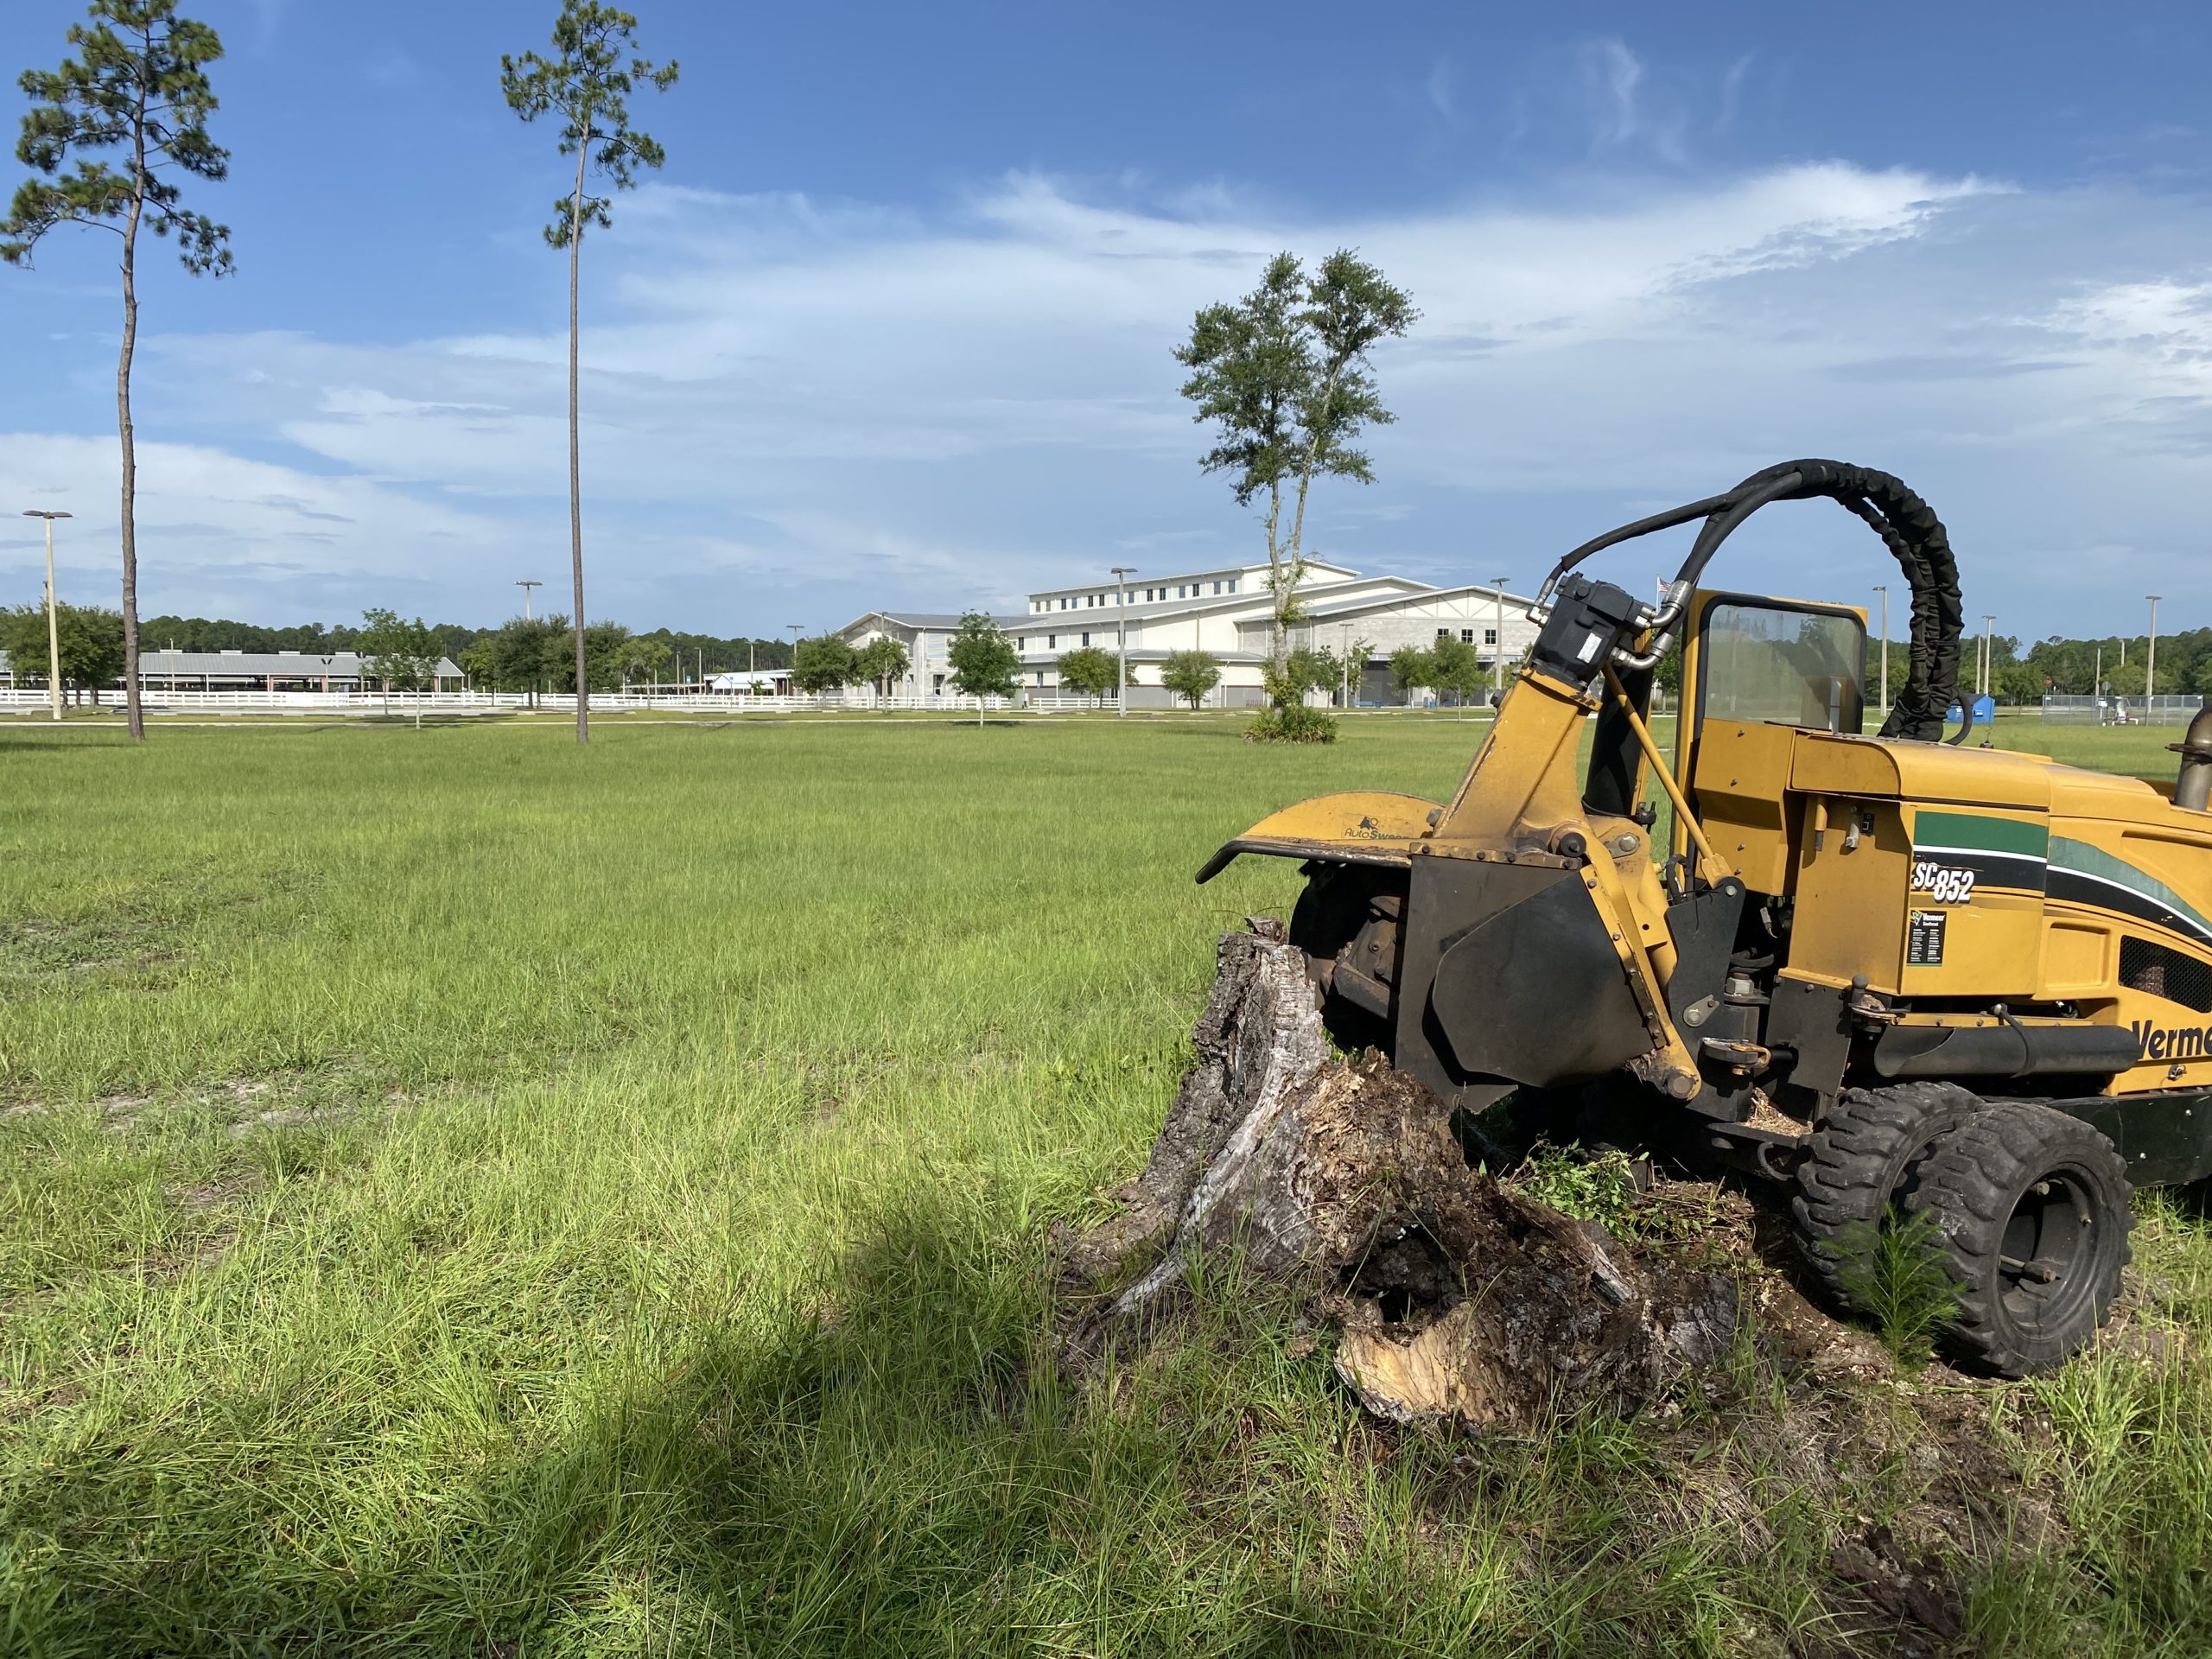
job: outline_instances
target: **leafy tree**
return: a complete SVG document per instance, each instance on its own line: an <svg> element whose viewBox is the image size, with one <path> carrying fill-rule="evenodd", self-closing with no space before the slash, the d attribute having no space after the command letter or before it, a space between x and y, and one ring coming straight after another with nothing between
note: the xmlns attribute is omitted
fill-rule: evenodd
<svg viewBox="0 0 2212 1659"><path fill-rule="evenodd" d="M858 652L856 661L857 676L873 684L880 695L889 696L892 686L909 670L909 655L903 643L887 635L880 635Z"/></svg>
<svg viewBox="0 0 2212 1659"><path fill-rule="evenodd" d="M649 685L658 683L672 659L672 647L665 639L651 636L635 636L625 639L613 654L612 664L619 683L626 685L633 676L642 679Z"/></svg>
<svg viewBox="0 0 2212 1659"><path fill-rule="evenodd" d="M1389 658L1389 669L1392 684L1402 698L1410 702L1412 692L1420 688L1434 688L1436 682L1436 666L1429 652L1412 645L1404 645L1395 649Z"/></svg>
<svg viewBox="0 0 2212 1659"><path fill-rule="evenodd" d="M1286 678L1299 697L1312 690L1327 690L1333 692L1341 679L1341 667L1334 654L1323 648L1305 647L1292 651L1286 659L1284 671Z"/></svg>
<svg viewBox="0 0 2212 1659"><path fill-rule="evenodd" d="M1091 697L1102 707L1105 698L1116 693L1119 678L1118 659L1115 654L1099 647L1080 647L1058 656L1055 664L1061 690Z"/></svg>
<svg viewBox="0 0 2212 1659"><path fill-rule="evenodd" d="M569 255L569 425L577 741L588 741L588 696L581 498L578 294L581 249L587 226L611 227L611 199L587 194L588 172L594 168L616 191L634 188L637 167L661 168L665 159L662 146L629 124L626 98L639 81L664 92L679 76L676 62L658 67L642 56L630 55L637 20L632 15L593 0L565 0L552 35L553 58L531 52L502 57L502 90L509 105L526 124L550 113L563 119L559 153L576 157L573 190L556 206L561 215L543 231L548 245Z"/></svg>
<svg viewBox="0 0 2212 1659"><path fill-rule="evenodd" d="M385 711L389 714L389 696L396 681L403 690L416 690L431 677L441 657L435 637L419 618L410 622L388 608L372 608L363 613L363 627L357 646L365 671L381 681Z"/></svg>
<svg viewBox="0 0 2212 1659"><path fill-rule="evenodd" d="M497 671L495 652L491 639L487 636L477 639L452 653L457 664L474 687L489 687L494 684Z"/></svg>
<svg viewBox="0 0 2212 1659"><path fill-rule="evenodd" d="M1220 659L1202 650L1172 652L1164 661L1160 683L1172 695L1188 702L1192 710L1197 710L1222 678Z"/></svg>
<svg viewBox="0 0 2212 1659"><path fill-rule="evenodd" d="M1173 354L1191 373L1180 391L1196 405L1195 422L1214 424L1217 442L1199 462L1205 472L1228 472L1240 506L1264 498L1268 592L1272 605L1269 689L1278 702L1298 696L1287 672L1289 632L1301 613L1297 590L1306 569L1303 534L1309 490L1316 477L1336 476L1369 483L1374 474L1368 456L1351 445L1364 428L1395 419L1381 402L1369 364L1371 350L1386 339L1403 336L1419 316L1407 296L1350 250L1338 250L1309 275L1294 254L1280 253L1268 264L1257 289L1239 301L1211 305L1197 313L1189 339Z"/></svg>
<svg viewBox="0 0 2212 1659"><path fill-rule="evenodd" d="M92 0L88 24L72 24L66 40L80 53L53 72L28 70L19 82L34 105L24 116L16 155L38 175L18 188L0 231L0 261L24 265L44 235L61 225L96 226L120 237L123 327L116 375L121 458L121 610L127 722L132 741L144 741L139 672L135 439L130 391L138 323L136 257L141 229L176 238L183 266L193 274L226 275L233 268L227 227L182 208L180 175L219 181L226 175L228 154L213 143L205 124L219 105L204 67L223 55L215 29L175 14L175 0ZM121 150L119 168L84 153Z"/></svg>
<svg viewBox="0 0 2212 1659"><path fill-rule="evenodd" d="M978 725L983 721L982 697L1012 696L1018 686L1020 664L1013 643L987 614L971 611L964 613L947 647L952 678L963 694L978 696Z"/></svg>
<svg viewBox="0 0 2212 1659"><path fill-rule="evenodd" d="M539 691L552 684L563 670L569 632L567 620L556 615L535 618L512 617L490 639L495 687L524 691L534 708Z"/></svg>
<svg viewBox="0 0 2212 1659"><path fill-rule="evenodd" d="M1490 675L1475 648L1452 633L1440 635L1427 652L1430 666L1427 684L1440 694L1450 693L1464 706L1471 697L1479 696L1488 685Z"/></svg>
<svg viewBox="0 0 2212 1659"><path fill-rule="evenodd" d="M89 692L96 707L101 688L114 682L123 673L125 658L123 619L119 612L60 603L55 607L55 623L62 683L72 690ZM48 672L48 642L46 610L42 602L14 607L0 613L0 651L6 651L16 676L47 678Z"/></svg>
<svg viewBox="0 0 2212 1659"><path fill-rule="evenodd" d="M798 690L810 695L836 690L854 681L860 674L858 655L851 645L839 636L827 634L798 641L792 673L793 682Z"/></svg>

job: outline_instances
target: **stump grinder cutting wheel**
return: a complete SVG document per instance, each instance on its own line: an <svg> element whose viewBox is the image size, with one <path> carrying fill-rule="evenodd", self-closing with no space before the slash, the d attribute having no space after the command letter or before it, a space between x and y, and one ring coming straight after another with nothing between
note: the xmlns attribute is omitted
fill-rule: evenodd
<svg viewBox="0 0 2212 1659"><path fill-rule="evenodd" d="M1515 1091L1602 1090L1650 1143L1785 1184L1813 1277L1840 1294L1839 1243L1898 1205L1934 1219L1959 1297L1948 1344L1957 1360L2015 1376L2051 1368L2087 1342L2107 1317L2127 1259L2132 1185L2202 1179L2212 1159L2212 709L2190 725L2171 789L1942 740L1961 653L1957 566L1937 516L1894 476L1815 459L1766 468L1729 491L1611 531L1561 557L1536 596L1537 635L1463 782L1446 803L1379 791L1323 796L1270 816L1223 847L1198 874L1205 882L1243 853L1301 860L1307 882L1291 922L1332 1032L1345 1046L1374 1046L1452 1105L1478 1110ZM1703 589L1700 577L1726 538L1758 509L1816 496L1835 500L1877 531L1911 588L1910 674L1878 736L1861 735L1866 619L1858 607ZM1576 571L1600 550L1701 519L1692 550L1656 604ZM1656 667L1677 638L1682 645L1681 711L1670 754L1647 725Z"/></svg>

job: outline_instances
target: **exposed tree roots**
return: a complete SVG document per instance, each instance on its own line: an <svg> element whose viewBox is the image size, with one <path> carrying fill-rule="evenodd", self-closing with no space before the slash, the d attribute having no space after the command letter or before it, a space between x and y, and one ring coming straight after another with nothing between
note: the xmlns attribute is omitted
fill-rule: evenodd
<svg viewBox="0 0 2212 1659"><path fill-rule="evenodd" d="M1324 1318L1341 1328L1337 1368L1370 1410L1398 1421L1443 1416L1476 1426L1535 1427L1554 1413L1594 1405L1629 1412L1652 1400L1684 1368L1708 1366L1727 1350L1738 1323L1736 1286L1727 1276L1637 1258L1599 1227L1530 1200L1470 1167L1440 1101L1375 1056L1351 1065L1332 1061L1301 956L1271 920L1255 919L1249 932L1224 936L1215 994L1194 1034L1197 1058L1122 1216L1071 1247L1067 1269L1079 1284L1127 1286L1095 1306L1071 1334L1071 1353L1082 1359L1179 1290L1194 1256L1234 1250L1248 1273L1310 1289Z"/></svg>

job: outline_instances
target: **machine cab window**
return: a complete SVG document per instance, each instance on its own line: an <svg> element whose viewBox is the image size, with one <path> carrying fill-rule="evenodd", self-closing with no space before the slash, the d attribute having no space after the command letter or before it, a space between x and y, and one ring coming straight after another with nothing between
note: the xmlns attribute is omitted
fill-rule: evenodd
<svg viewBox="0 0 2212 1659"><path fill-rule="evenodd" d="M1856 613L1846 608L1796 604L1734 595L1713 595L1705 601L1696 628L1696 716L1857 734L1862 724L1866 630Z"/></svg>

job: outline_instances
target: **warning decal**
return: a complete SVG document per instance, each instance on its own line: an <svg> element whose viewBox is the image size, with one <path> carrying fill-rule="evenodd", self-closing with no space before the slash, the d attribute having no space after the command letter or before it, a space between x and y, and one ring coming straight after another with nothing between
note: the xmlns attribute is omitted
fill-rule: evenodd
<svg viewBox="0 0 2212 1659"><path fill-rule="evenodd" d="M1943 960L1945 932L1949 913L1946 911L1914 909L1910 913L1906 962L1908 965L1940 965Z"/></svg>

